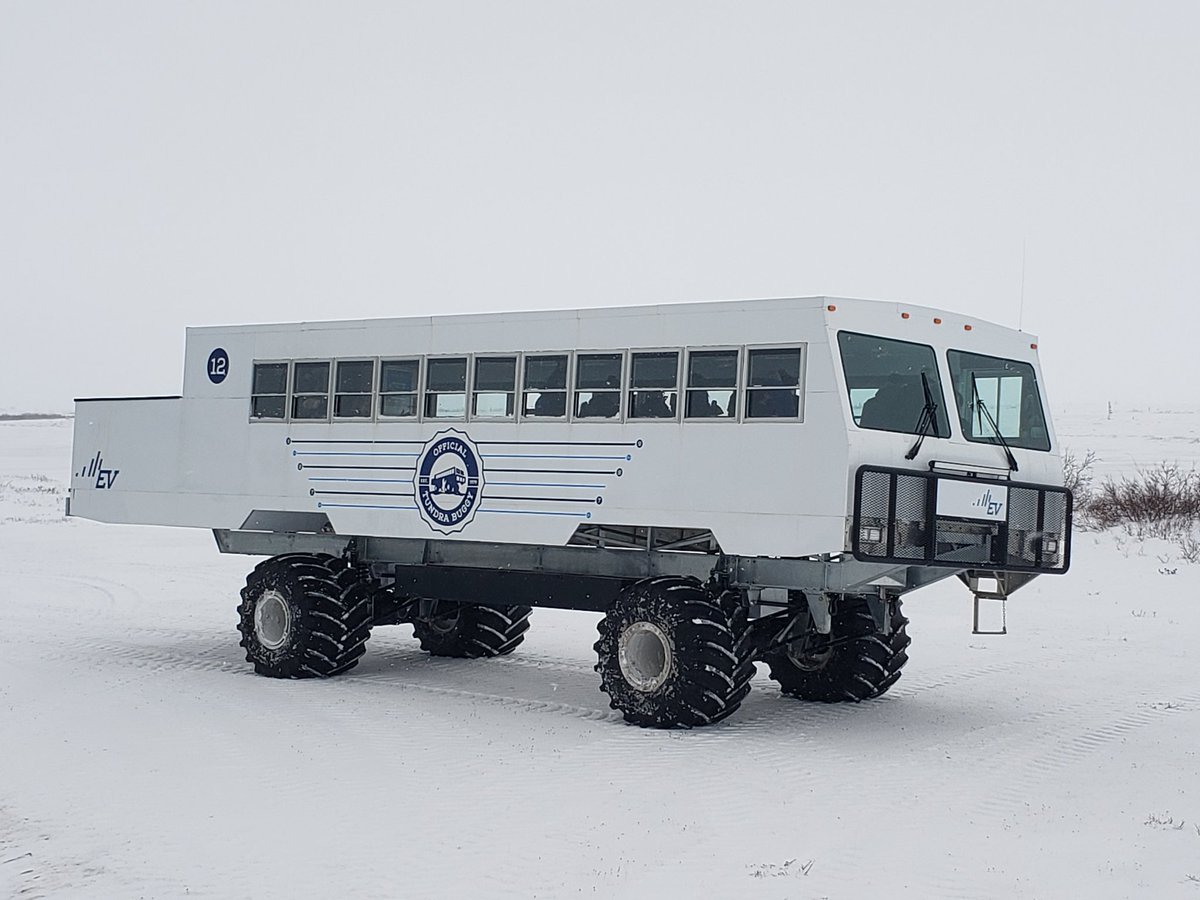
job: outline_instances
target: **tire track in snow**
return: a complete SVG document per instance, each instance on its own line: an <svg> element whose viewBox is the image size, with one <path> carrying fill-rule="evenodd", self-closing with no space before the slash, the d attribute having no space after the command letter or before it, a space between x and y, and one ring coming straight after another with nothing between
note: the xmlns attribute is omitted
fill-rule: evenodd
<svg viewBox="0 0 1200 900"><path fill-rule="evenodd" d="M913 748L922 759L920 751L940 747L948 757L962 756L982 760L1003 760L1003 777L997 784L980 778L974 791L959 799L955 814L981 833L1004 830L1008 819L1021 816L1034 798L1064 770L1077 765L1141 729L1161 723L1173 714L1195 713L1200 706L1200 694L1190 694L1168 700L1145 700L1133 711L1124 706L1099 708L1094 701L1050 707L1016 718L1004 718L989 727L949 733L948 742L931 741ZM1014 894L1009 874L996 873L996 886L981 884L981 871L964 863L960 871L933 873L925 883L911 874L907 887L914 895L959 900L1006 900ZM874 776L902 797L916 797L928 783L928 774L909 764L914 755L905 746L902 753L881 760ZM845 880L852 884L855 866L861 864L861 855L848 851L836 853L828 862L836 871L848 873ZM1052 726L1031 739L1033 727L1044 724Z"/></svg>
<svg viewBox="0 0 1200 900"><path fill-rule="evenodd" d="M430 656L414 646L410 649L387 644L374 648L368 644L368 653L358 667L338 679L351 682L376 684L386 688L397 687L448 697L463 698L506 707L516 707L559 714L591 721L623 721L620 714L610 709L598 690L599 679L593 671L561 659L546 656L522 657L520 647L511 655L488 659L470 660ZM594 691L599 702L594 706L522 696L534 692L531 676L549 669L569 676L576 682L568 687L572 693ZM518 679L515 693L503 694L490 690L476 690L416 680L415 675L427 676L431 673L446 681L461 682L466 675L500 681L502 676ZM535 683L542 689L553 682L539 677Z"/></svg>
<svg viewBox="0 0 1200 900"><path fill-rule="evenodd" d="M561 657L556 657L533 653L523 653L519 648L514 654L498 659L503 665L535 669L539 671L554 671L584 677L598 685L600 679L594 668L594 663L588 664Z"/></svg>
<svg viewBox="0 0 1200 900"><path fill-rule="evenodd" d="M925 692L956 686L961 683L987 677L1009 674L1014 671L1047 668L1055 665L1058 661L1042 657L1032 659L1012 658L1007 661L978 666L941 674L916 675L906 671L892 689L888 692L888 696L900 698L915 696Z"/></svg>
<svg viewBox="0 0 1200 900"><path fill-rule="evenodd" d="M1019 739L1014 735L1002 752L1005 763L1005 776L996 787L974 798L969 808L997 829L1005 828L1005 819L1022 813L1031 797L1038 796L1040 789L1065 769L1079 764L1140 729L1158 724L1168 717L1188 709L1194 712L1199 695L1188 695L1161 705L1151 703L1098 724L1095 704L1084 707L1091 715L1078 715L1078 707L1060 707L1047 711L1046 720L1054 722L1062 713L1071 712L1073 716L1040 740ZM938 895L951 900L982 900L995 894L982 894L974 889L978 879L965 872L961 879L949 879Z"/></svg>
<svg viewBox="0 0 1200 900"><path fill-rule="evenodd" d="M26 603L14 604L7 614L25 613L29 620L60 614L64 604L57 594L48 588L51 583L63 584L97 593L104 598L106 611L110 612L118 608L119 595L131 595L141 599L137 592L119 582L100 578L79 578L68 576L48 574L18 574L8 574L10 588L14 594L32 595L36 596L49 593L53 595L43 606ZM33 590L21 587L22 580L33 585Z"/></svg>
<svg viewBox="0 0 1200 900"><path fill-rule="evenodd" d="M523 709L538 712L547 712L590 721L621 722L622 716L614 711L555 701L550 701L512 695L497 694L404 680L388 679L382 683L372 675L356 675L352 672L338 679L345 682L366 681L383 684L389 689L411 690L433 695L478 701L499 707Z"/></svg>
<svg viewBox="0 0 1200 900"><path fill-rule="evenodd" d="M511 667L541 671L558 672L587 679L599 685L599 677L591 663L585 663L575 659L530 652L523 646L518 646L513 653L489 659L489 663L504 668ZM414 659L423 659L435 664L452 665L463 660L446 657L433 657L420 650L414 639L410 638L403 644L396 643L394 626L383 626L392 633L384 633L382 641L377 640L378 635L373 634L368 652L376 660L408 661ZM367 665L371 657L365 655L359 669Z"/></svg>
<svg viewBox="0 0 1200 900"><path fill-rule="evenodd" d="M171 632L175 640L171 646L137 640L136 635L126 639L107 637L92 639L71 639L57 642L36 653L39 659L51 661L132 669L144 674L158 674L168 671L191 672L222 672L235 671L246 666L236 644L226 639L204 639L192 636L179 639L178 632Z"/></svg>
<svg viewBox="0 0 1200 900"><path fill-rule="evenodd" d="M846 725L857 722L867 735L877 735L880 725L890 733L894 749L908 754L938 746L952 753L987 736L989 752L1000 753L1011 743L1020 746L1027 731L1046 723L1056 726L1043 734L1051 742L1064 731L1063 723L1098 715L1094 701L1045 709L1012 718L1001 718L964 731L961 721L943 730L912 729L912 736L895 742L895 693L864 704L813 704L771 693L774 683L759 675L755 688L739 714L716 728L705 730L707 743L734 744L755 763L776 766L778 770L811 782L804 774L820 768L820 762L845 758ZM371 650L360 667L337 681L369 684L546 713L588 721L621 723L621 715L609 708L590 668L566 659L546 655L516 656L477 661L431 658L422 651L384 643ZM46 656L79 661L85 657L104 664L126 665L151 674L169 670L188 672L202 671L251 674L230 634L217 633L180 639L176 631L152 627L125 639L71 640ZM1149 709L1101 722L1054 750L1030 760L1030 770L1043 773L1070 764L1081 755L1161 718L1164 711ZM533 684L515 684L513 692L457 687L467 667L471 678L521 680L524 673L557 672L571 677L570 692L581 695L595 691L595 704L532 698ZM1015 662L980 667L965 674L970 679L1000 674L1022 664ZM910 698L963 679L937 678L910 686ZM691 742L672 744L667 753L692 754ZM168 646L149 639L165 636L173 639ZM758 742L763 735L773 735L783 740ZM803 761L797 772L797 750L803 748ZM419 666L420 679L405 670ZM865 738L862 731L851 738L857 743ZM432 672L437 681L426 680Z"/></svg>
<svg viewBox="0 0 1200 900"><path fill-rule="evenodd" d="M826 775L860 758L871 783L901 804L921 797L929 791L929 767L947 756L1004 760L1006 781L997 789L982 780L964 797L954 799L956 813L970 819L973 831L999 830L1061 772L1141 729L1159 724L1170 716L1200 710L1200 694L1146 701L1134 711L1112 704L1100 708L1094 699L1035 710L1013 717L997 711L964 731L962 719L946 715L940 706L914 719L910 703L892 702L889 696L860 704L814 704L778 695L747 703L743 717L683 736L680 740L655 741L653 761L644 774L625 773L625 788L653 790L662 768L686 761L695 768L737 755L739 772L766 771L795 794L833 789ZM959 869L905 873L908 895L956 900L1006 900L1013 896L1015 872L972 858L946 863ZM848 848L823 854L813 888L854 890L861 887L862 848ZM648 749L640 734L604 734L578 753L580 764L593 765ZM736 780L705 784L706 800L730 818L753 817L756 807L745 799L745 786ZM788 715L783 705L803 712L803 719Z"/></svg>
<svg viewBox="0 0 1200 900"><path fill-rule="evenodd" d="M647 765L624 771L625 790L655 790L663 769L687 762L693 767L706 758L716 765L736 752L739 766L772 772L793 791L824 788L829 767L861 755L871 765L871 778L903 796L928 784L928 774L909 764L935 746L952 754L968 754L983 746L988 754L1005 760L1008 779L999 791L983 788L963 801L977 828L1000 828L1054 773L1173 713L1195 710L1200 695L1165 700L1130 711L1098 707L1095 700L1044 708L1013 717L997 713L977 727L963 729L961 720L951 718L930 731L921 720L897 742L897 726L912 719L912 706L889 696L861 704L810 704L772 692L773 683L761 676L741 715L708 730L667 733L609 726L623 723L620 714L603 708L607 701L597 690L595 706L531 698L534 677L548 664L570 676L579 690L596 688L587 667L554 657L511 657L474 661L434 658L417 649L385 642L374 650L375 663L335 680L339 684L394 689L589 722L604 723L592 743L572 752L567 768L584 772L612 763L613 758L644 758ZM110 638L75 642L102 661L153 673L175 670L228 672L253 677L230 634L212 632L180 639L175 631L150 627L125 640ZM1011 887L982 883L982 872L965 860L959 872L930 872L909 882L914 895L961 900L999 900L1011 895ZM850 888L861 865L861 852L824 854L820 865L821 885ZM752 817L755 807L742 796L744 787L733 779L722 785L706 785L708 804ZM462 680L465 669L473 676L515 678L514 693L449 687L445 682ZM958 679L938 679L909 693L911 698L929 697L928 685L953 685ZM1000 665L976 669L974 677L998 674L1012 666ZM887 755L876 752L882 740L889 740ZM1040 741L1030 747L1029 734L1038 730Z"/></svg>
<svg viewBox="0 0 1200 900"><path fill-rule="evenodd" d="M337 683L375 685L383 689L405 689L448 698L466 699L495 706L551 713L589 721L622 722L620 714L608 709L593 672L586 670L587 684L582 683L584 672L578 667L548 657L522 663L511 657L483 660L466 660L430 657L424 651L390 647L372 648L368 642L368 654L356 669L334 679ZM180 639L177 632L160 629L148 629L125 638L76 639L56 642L38 653L39 659L88 665L102 665L153 676L167 672L210 672L254 676L233 635L190 636ZM572 691L595 690L598 701L595 706L521 696L532 692L519 683L515 693L504 694L489 690L475 690L419 680L414 675L435 675L439 681L462 682L464 674L500 681L501 672L509 676L543 671L550 666L581 679L580 684L571 686ZM157 636L169 636L174 639L167 645L151 639ZM538 686L545 688L546 679L539 679ZM495 669L494 673L483 672L485 666Z"/></svg>
<svg viewBox="0 0 1200 900"><path fill-rule="evenodd" d="M1100 723L1092 721L1073 721L1052 731L1048 740L1034 741L1013 739L1005 751L1005 758L1013 774L1003 782L1003 788L980 801L979 808L993 813L1006 812L1021 806L1037 786L1064 769L1073 766L1137 731L1181 714L1195 714L1200 704L1200 694L1190 694L1166 700L1142 700L1136 709L1113 716ZM1058 708L1048 712L1052 715L1068 712L1071 708ZM1095 713L1094 703L1086 708Z"/></svg>

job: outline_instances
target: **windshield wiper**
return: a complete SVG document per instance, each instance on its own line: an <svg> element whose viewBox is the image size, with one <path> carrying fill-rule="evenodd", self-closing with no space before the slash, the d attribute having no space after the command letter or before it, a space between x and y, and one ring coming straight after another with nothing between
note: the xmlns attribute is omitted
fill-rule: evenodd
<svg viewBox="0 0 1200 900"><path fill-rule="evenodd" d="M981 412L992 429L994 437L1004 449L1011 471L1018 471L1018 465L1010 447L998 427L995 420L978 394L976 377L972 372L972 383L973 405Z"/></svg>
<svg viewBox="0 0 1200 900"><path fill-rule="evenodd" d="M910 460L914 459L919 451L921 446L931 427L935 427L938 406L933 397L926 373L922 371L921 378L925 402L916 427L917 440L909 451L905 454L905 459Z"/></svg>

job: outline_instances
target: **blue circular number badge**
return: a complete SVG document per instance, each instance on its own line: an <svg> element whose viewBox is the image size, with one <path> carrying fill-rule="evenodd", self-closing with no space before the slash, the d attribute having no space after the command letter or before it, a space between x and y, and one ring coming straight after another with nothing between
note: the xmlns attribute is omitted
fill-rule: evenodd
<svg viewBox="0 0 1200 900"><path fill-rule="evenodd" d="M211 382L215 384L219 384L223 382L227 376L229 365L229 357L225 350L221 348L216 348L211 353L208 359L207 366L207 373Z"/></svg>

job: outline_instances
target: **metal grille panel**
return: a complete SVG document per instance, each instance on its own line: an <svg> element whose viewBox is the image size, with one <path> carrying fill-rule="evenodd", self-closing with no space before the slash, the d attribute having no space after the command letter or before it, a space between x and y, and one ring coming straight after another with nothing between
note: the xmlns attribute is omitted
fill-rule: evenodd
<svg viewBox="0 0 1200 900"><path fill-rule="evenodd" d="M851 545L854 556L862 560L914 563L1006 571L1064 572L1070 564L1071 495L1065 488L1007 482L983 482L970 478L875 467L862 467L857 475ZM1007 488L1008 497L1003 521L936 515L939 484L952 481Z"/></svg>
<svg viewBox="0 0 1200 900"><path fill-rule="evenodd" d="M896 478L895 534L894 556L905 559L919 560L924 558L927 539L927 514L929 499L928 480L922 477L914 477L899 474Z"/></svg>

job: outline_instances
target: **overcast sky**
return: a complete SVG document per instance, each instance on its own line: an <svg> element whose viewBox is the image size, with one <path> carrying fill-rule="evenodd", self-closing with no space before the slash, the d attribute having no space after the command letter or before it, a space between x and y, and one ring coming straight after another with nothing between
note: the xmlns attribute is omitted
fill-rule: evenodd
<svg viewBox="0 0 1200 900"><path fill-rule="evenodd" d="M1200 369L1193 347L1200 316L1200 2L1123 2L565 2L10 2L0 3L0 410L69 410L72 396L179 392L184 326L813 294L871 297L943 307L1038 332L1049 391L1057 407L1090 400L1166 404L1196 400Z"/></svg>

